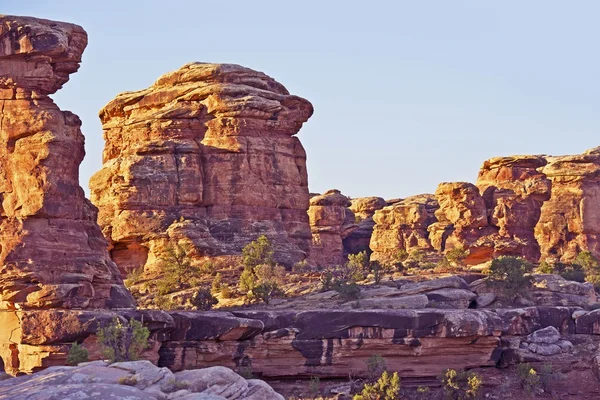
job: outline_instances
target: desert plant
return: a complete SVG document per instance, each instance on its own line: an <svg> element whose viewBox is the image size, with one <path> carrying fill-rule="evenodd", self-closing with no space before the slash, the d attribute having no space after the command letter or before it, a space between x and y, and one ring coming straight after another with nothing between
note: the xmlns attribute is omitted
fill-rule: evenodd
<svg viewBox="0 0 600 400"><path fill-rule="evenodd" d="M235 292L229 285L225 284L224 283L221 287L221 289L220 294L223 299L230 299L235 297Z"/></svg>
<svg viewBox="0 0 600 400"><path fill-rule="evenodd" d="M218 304L218 300L213 296L208 288L203 287L199 287L197 292L191 300L191 304L198 310L207 311L211 309L214 305Z"/></svg>
<svg viewBox="0 0 600 400"><path fill-rule="evenodd" d="M454 264L458 266L462 266L464 265L464 261L467 257L469 252L462 247L456 247L452 249L448 251L447 251L445 255L449 262Z"/></svg>
<svg viewBox="0 0 600 400"><path fill-rule="evenodd" d="M430 388L426 386L418 386L416 391L419 398L419 400L426 400L430 398Z"/></svg>
<svg viewBox="0 0 600 400"><path fill-rule="evenodd" d="M74 342L69 350L67 357L67 364L75 366L80 363L87 362L89 355L88 350L83 346L76 342Z"/></svg>
<svg viewBox="0 0 600 400"><path fill-rule="evenodd" d="M144 271L144 267L140 266L129 271L124 281L125 286L129 289L131 290L131 287L140 282L142 278Z"/></svg>
<svg viewBox="0 0 600 400"><path fill-rule="evenodd" d="M367 375L369 379L373 380L382 375L387 369L385 359L379 354L374 354L366 361L367 367Z"/></svg>
<svg viewBox="0 0 600 400"><path fill-rule="evenodd" d="M542 261L535 270L536 273L543 274L554 274L555 270L554 266L550 263L546 261Z"/></svg>
<svg viewBox="0 0 600 400"><path fill-rule="evenodd" d="M447 399L452 400L457 400L476 399L483 384L481 377L474 373L468 373L464 371L457 371L453 369L447 369L441 375L440 380Z"/></svg>
<svg viewBox="0 0 600 400"><path fill-rule="evenodd" d="M354 300L358 300L360 297L360 287L354 282L342 281L338 281L333 285L333 289L339 294L341 300L345 302Z"/></svg>
<svg viewBox="0 0 600 400"><path fill-rule="evenodd" d="M600 262L591 252L587 251L583 251L578 253L577 257L573 260L572 264L579 265L587 275L600 275Z"/></svg>
<svg viewBox="0 0 600 400"><path fill-rule="evenodd" d="M261 235L256 240L251 242L242 249L242 261L244 268L253 270L256 266L264 264L271 265L275 264L274 258L274 251L271 243L265 235Z"/></svg>
<svg viewBox="0 0 600 400"><path fill-rule="evenodd" d="M97 339L103 354L111 363L116 362L136 360L148 345L149 330L140 322L134 319L123 322L119 317L115 317L109 324L97 330Z"/></svg>
<svg viewBox="0 0 600 400"><path fill-rule="evenodd" d="M356 272L360 272L364 276L369 270L369 257L366 251L363 251L358 253L348 255L348 268Z"/></svg>
<svg viewBox="0 0 600 400"><path fill-rule="evenodd" d="M531 285L532 278L529 274L533 271L533 265L521 257L502 256L493 260L489 268L489 284L498 288L512 301L517 295L521 295L525 296Z"/></svg>
<svg viewBox="0 0 600 400"><path fill-rule="evenodd" d="M154 297L154 304L158 309L163 310L170 310L174 309L178 307L178 305L171 297L159 293L159 294Z"/></svg>
<svg viewBox="0 0 600 400"><path fill-rule="evenodd" d="M519 379L520 383L524 390L530 393L539 388L541 384L541 380L540 376L536 370L528 363L521 363L517 365L516 372Z"/></svg>
<svg viewBox="0 0 600 400"><path fill-rule="evenodd" d="M309 394L311 398L315 398L319 396L320 392L320 378L315 376L312 376L309 382L309 389L308 387Z"/></svg>
<svg viewBox="0 0 600 400"><path fill-rule="evenodd" d="M134 386L138 384L138 381L136 376L135 375L132 375L128 376L123 376L118 379L118 383L121 385Z"/></svg>
<svg viewBox="0 0 600 400"><path fill-rule="evenodd" d="M363 388L361 392L353 397L353 400L396 400L400 398L401 394L401 387L400 378L397 371L390 375L387 371L384 371L378 380L372 384L366 384Z"/></svg>
<svg viewBox="0 0 600 400"><path fill-rule="evenodd" d="M221 292L223 286L223 282L222 277L220 273L217 273L214 278L211 285L211 292L215 294Z"/></svg>
<svg viewBox="0 0 600 400"><path fill-rule="evenodd" d="M374 261L370 262L370 269L373 274L375 282L375 284L379 284L381 281L386 271L386 268L382 264L377 261Z"/></svg>
<svg viewBox="0 0 600 400"><path fill-rule="evenodd" d="M190 279L193 275L194 271L189 254L191 248L183 245L179 242L171 242L166 248L165 252L159 259L159 265L162 275L157 284L159 294L163 295L189 287Z"/></svg>

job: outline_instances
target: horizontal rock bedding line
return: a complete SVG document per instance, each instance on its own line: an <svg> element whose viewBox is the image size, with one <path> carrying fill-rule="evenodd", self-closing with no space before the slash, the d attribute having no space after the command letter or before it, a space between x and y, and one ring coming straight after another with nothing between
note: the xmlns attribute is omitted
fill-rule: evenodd
<svg viewBox="0 0 600 400"><path fill-rule="evenodd" d="M432 309L410 310L353 310L349 311L321 310L295 312L291 311L226 311L203 312L140 310L109 311L105 310L37 310L0 312L0 322L5 328L0 339L0 356L8 373L28 372L54 365L65 365L67 351L74 342L79 342L90 349L91 358L100 358L95 335L97 328L117 317L141 320L150 331L151 346L142 356L161 366L176 370L199 368L220 365L236 369L250 364L256 373L268 376L297 376L301 375L340 376L364 368L364 361L374 354L382 354L408 376L433 376L441 363L450 367L494 366L498 363L503 352L505 337L522 337L522 342L531 345L531 352L542 354L564 348L569 350L570 345L557 340L542 349L530 336L540 329L552 326L558 336L583 335L600 335L600 310L588 311L578 307L545 307L541 306L507 309L473 310L442 310Z"/></svg>

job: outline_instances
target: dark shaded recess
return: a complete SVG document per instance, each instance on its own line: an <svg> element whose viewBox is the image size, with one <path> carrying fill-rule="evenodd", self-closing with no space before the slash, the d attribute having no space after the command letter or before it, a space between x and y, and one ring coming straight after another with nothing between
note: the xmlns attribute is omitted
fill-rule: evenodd
<svg viewBox="0 0 600 400"><path fill-rule="evenodd" d="M297 351L300 352L305 359L304 366L317 366L321 365L321 361L323 353L323 340L300 340L296 339L291 342L293 348Z"/></svg>
<svg viewBox="0 0 600 400"><path fill-rule="evenodd" d="M573 320L572 315L575 310L580 309L577 307L547 307L539 306L538 310L541 328L552 326L556 327L560 332L562 334L574 334L576 330L575 320Z"/></svg>
<svg viewBox="0 0 600 400"><path fill-rule="evenodd" d="M232 311L231 313L236 317L259 320L264 324L264 328L263 332L277 331L281 329L294 327L295 322L296 312L290 311Z"/></svg>

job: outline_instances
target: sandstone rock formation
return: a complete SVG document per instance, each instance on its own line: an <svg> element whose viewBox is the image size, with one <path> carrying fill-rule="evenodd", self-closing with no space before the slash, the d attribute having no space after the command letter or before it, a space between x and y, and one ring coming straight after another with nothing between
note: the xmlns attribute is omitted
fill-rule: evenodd
<svg viewBox="0 0 600 400"><path fill-rule="evenodd" d="M322 195L313 196L310 200L310 207L308 210L309 219L312 233L312 240L309 263L320 266L329 266L340 265L345 262L345 255L343 241L351 232L357 228L353 212L349 209L351 202L349 198L341 194L339 190L332 189L326 192Z"/></svg>
<svg viewBox="0 0 600 400"><path fill-rule="evenodd" d="M195 399L218 400L222 399L251 400L283 400L283 396L275 392L266 382L255 379L246 380L229 369L222 367L214 367L174 373L166 368L159 368L147 361L122 362L111 364L101 361L80 364L74 367L52 367L33 375L14 378L0 382L0 397L16 400L37 400L86 399L84 398L143 400L155 399L160 400L169 399Z"/></svg>
<svg viewBox="0 0 600 400"><path fill-rule="evenodd" d="M550 258L559 259L565 262L570 261L582 250L591 251L595 256L600 258L600 148L593 148L579 155L546 158L547 162L540 170L551 182L551 190L549 198L541 207L541 215L538 223L535 227L535 237L538 241L543 259Z"/></svg>
<svg viewBox="0 0 600 400"><path fill-rule="evenodd" d="M59 109L48 96L58 90L78 68L87 40L87 35L80 26L26 17L0 16L0 309L62 307L66 308L105 307L132 307L135 302L123 285L116 266L109 257L106 242L96 222L96 209L85 197L78 181L78 169L84 155L84 138L80 130L81 122L76 115Z"/></svg>
<svg viewBox="0 0 600 400"><path fill-rule="evenodd" d="M596 147L580 155L555 157L543 156L522 156L498 157L485 161L479 173L476 185L464 182L443 183L438 186L434 200L428 200L430 205L426 208L423 200L402 200L377 212L374 217L376 223L370 243L374 258L382 260L400 249L434 251L441 254L459 246L468 251L466 264L478 264L502 255L520 256L534 262L551 259L567 262L573 260L580 251L591 251L596 257L600 257L600 213L598 185L600 173L600 151ZM435 216L430 215L433 208Z"/></svg>
<svg viewBox="0 0 600 400"><path fill-rule="evenodd" d="M391 205L376 211L373 218L375 225L371 239L370 246L373 253L371 259L384 262L392 261L401 248L409 252L416 250L433 250L427 229L436 220L435 213L439 206L433 195L426 194L411 197L397 201Z"/></svg>
<svg viewBox="0 0 600 400"><path fill-rule="evenodd" d="M354 213L358 227L349 234L343 241L345 253L350 254L356 254L364 251L371 252L369 245L375 224L373 217L376 211L381 209L387 206L387 202L383 198L377 197L365 197L352 199L351 200L350 210Z"/></svg>
<svg viewBox="0 0 600 400"><path fill-rule="evenodd" d="M93 176L90 183L92 202L100 209L99 222L112 244L112 257L122 269L127 270L152 263L162 255L169 240L183 240L194 245L198 257L238 254L246 244L264 233L273 242L277 261L289 265L306 258L310 246L311 236L307 213L309 197L304 149L295 135L314 110L309 102L288 92L282 85L266 75L237 65L192 63L161 77L149 89L121 94L100 111L106 145L104 151L102 170Z"/></svg>

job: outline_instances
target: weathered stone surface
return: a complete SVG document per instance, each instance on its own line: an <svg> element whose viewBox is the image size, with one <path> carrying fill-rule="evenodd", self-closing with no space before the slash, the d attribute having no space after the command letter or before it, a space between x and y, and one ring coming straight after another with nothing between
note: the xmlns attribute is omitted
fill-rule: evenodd
<svg viewBox="0 0 600 400"><path fill-rule="evenodd" d="M528 335L527 340L528 342L540 344L542 343L547 344L553 344L559 341L561 337L559 332L556 328L552 326L548 326L548 327L538 330Z"/></svg>
<svg viewBox="0 0 600 400"><path fill-rule="evenodd" d="M308 212L312 234L312 244L309 259L309 263L320 266L331 266L340 265L345 262L345 255L343 241L351 232L357 228L354 214L349 208L351 204L350 199L342 194L339 190L332 189L326 192L322 195L313 196L310 200L310 206Z"/></svg>
<svg viewBox="0 0 600 400"><path fill-rule="evenodd" d="M377 197L365 197L359 198L351 199L350 209L353 213L357 222L358 227L350 233L347 237L343 239L344 251L348 254L356 254L364 251L371 252L369 245L375 224L373 217L376 211L381 209L387 206L387 202L383 198Z"/></svg>
<svg viewBox="0 0 600 400"><path fill-rule="evenodd" d="M535 228L535 236L540 246L542 259L551 258L558 258L564 262L572 261L581 250L591 251L596 257L600 257L600 207L598 207L600 196L599 184L600 180L600 148L593 148L579 155L556 157L547 157L548 162L541 170L551 182L551 194L549 200L543 204L539 221Z"/></svg>
<svg viewBox="0 0 600 400"><path fill-rule="evenodd" d="M309 197L304 149L295 135L314 110L309 102L288 92L282 85L266 75L237 65L192 63L161 77L148 89L120 94L100 111L106 142L102 170L93 176L90 183L92 202L100 209L99 222L113 246L112 257L123 270L146 265L150 266L163 254L167 239L183 240L193 245L196 251L195 257L239 254L244 245L264 233L273 243L277 261L290 265L307 257L311 236L307 213Z"/></svg>
<svg viewBox="0 0 600 400"><path fill-rule="evenodd" d="M277 393L265 382L254 380L247 381L229 369L222 367L213 367L202 370L184 371L174 374L166 368L159 368L146 361L135 361L109 365L103 362L84 363L76 367L52 367L32 375L13 378L0 382L0 398L19 400L40 400L119 399L144 400L153 399L162 400L166 399L211 400L227 399L234 400L283 400L282 396ZM188 387L182 392L176 392L176 384Z"/></svg>
<svg viewBox="0 0 600 400"><path fill-rule="evenodd" d="M375 225L371 239L370 247L373 252L371 259L383 262L393 261L399 250L403 249L409 252L416 250L433 250L428 234L427 229L436 219L434 214L438 208L438 204L433 195L425 194L403 199L376 211L373 217Z"/></svg>
<svg viewBox="0 0 600 400"><path fill-rule="evenodd" d="M264 330L264 325L260 320L237 317L228 312L175 312L171 314L175 323L175 328L171 335L171 340L244 340L249 339Z"/></svg>
<svg viewBox="0 0 600 400"><path fill-rule="evenodd" d="M135 301L124 287L115 264L110 260L106 242L96 222L96 210L86 199L78 181L78 169L84 155L84 138L80 130L81 122L76 115L59 109L48 95L58 90L78 68L87 40L86 32L77 25L23 17L0 16L0 164L0 309L61 307L65 308L132 307Z"/></svg>

